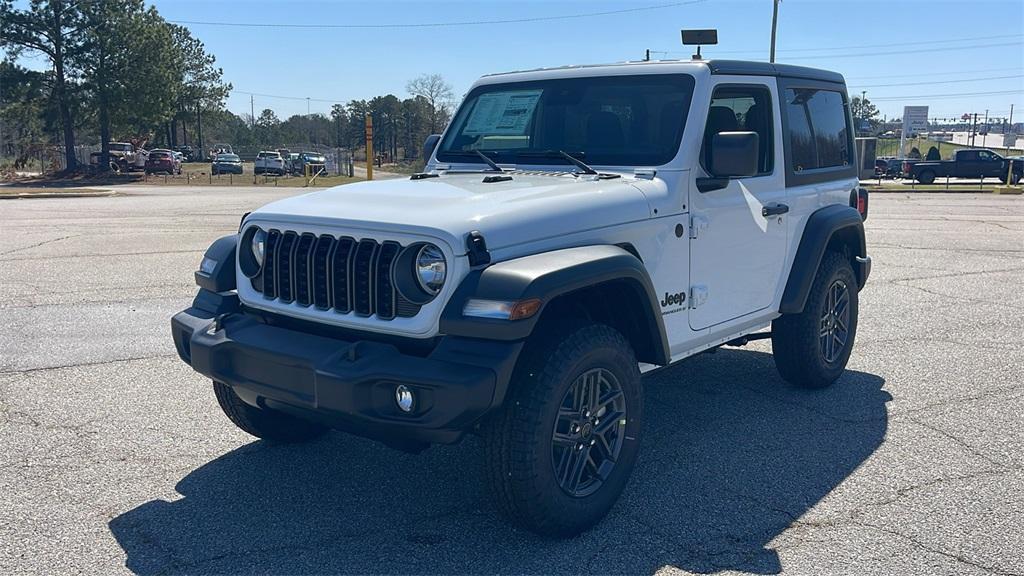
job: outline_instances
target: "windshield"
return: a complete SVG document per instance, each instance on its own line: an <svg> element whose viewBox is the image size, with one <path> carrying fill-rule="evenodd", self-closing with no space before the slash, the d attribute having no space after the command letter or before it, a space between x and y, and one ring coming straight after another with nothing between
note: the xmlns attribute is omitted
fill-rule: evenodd
<svg viewBox="0 0 1024 576"><path fill-rule="evenodd" d="M220 154L216 156L216 161L221 162L219 161L230 162L235 162L239 161L239 157L237 155L229 154Z"/></svg>
<svg viewBox="0 0 1024 576"><path fill-rule="evenodd" d="M658 74L601 77L567 78L480 86L469 94L456 115L439 148L437 158L443 162L484 163L474 150L485 151L495 162L529 164L565 164L564 160L546 152L563 151L591 165L632 166L657 166L668 162L676 155L693 91L694 80L691 76Z"/></svg>
<svg viewBox="0 0 1024 576"><path fill-rule="evenodd" d="M131 144L115 143L109 143L109 150L114 151L119 151L126 152L131 151Z"/></svg>

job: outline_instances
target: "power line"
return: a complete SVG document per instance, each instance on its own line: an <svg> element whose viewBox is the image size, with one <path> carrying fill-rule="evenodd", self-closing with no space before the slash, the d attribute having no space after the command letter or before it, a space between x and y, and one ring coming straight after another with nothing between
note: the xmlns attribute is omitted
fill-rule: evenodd
<svg viewBox="0 0 1024 576"><path fill-rule="evenodd" d="M846 77L847 82L852 79L859 80L867 80L893 78L922 77L931 77L937 75L934 71L933 72L906 74L896 74L884 75L866 76ZM958 71L942 71L942 76L981 73L996 72L1019 71L1024 70L1024 66L1016 66L1018 67L982 69L977 69Z"/></svg>
<svg viewBox="0 0 1024 576"><path fill-rule="evenodd" d="M1014 94L1020 94L1024 93L1024 89L999 91L985 92L955 93L945 94L907 95L899 96L877 97L872 99L872 102L879 101L891 101L909 99L921 99L925 98L930 99L953 98L971 96L990 96Z"/></svg>
<svg viewBox="0 0 1024 576"><path fill-rule="evenodd" d="M858 88L878 88L885 87L916 86L942 84L985 81L1020 78L1024 78L1024 74L1019 74L1015 75L1001 76L982 78L946 80L919 82L882 84L872 85L850 84L850 86Z"/></svg>
<svg viewBox="0 0 1024 576"><path fill-rule="evenodd" d="M956 47L944 47L914 50L903 50L896 52L891 51L862 53L856 54L843 54L811 56L801 56L796 58L796 60L812 60L878 56L886 56L895 57L913 53L927 53L957 51L962 50L1014 46L1019 46L1022 42L1009 42L1005 43L980 44Z"/></svg>
<svg viewBox="0 0 1024 576"><path fill-rule="evenodd" d="M658 10L703 3L709 0L688 0L654 5L606 11L564 15L509 19L444 22L414 23L350 24L304 24L270 23L216 22L209 22L185 20L168 20L172 23L186 25L263 28L320 29L390 29L413 28L451 27L507 24L515 24L597 17Z"/></svg>
<svg viewBox="0 0 1024 576"><path fill-rule="evenodd" d="M241 90L233 89L232 92L247 95L260 97L300 101L308 101L322 103L339 103L344 102L344 100L336 99L336 100L316 98L292 96L278 95L271 94L250 92Z"/></svg>
<svg viewBox="0 0 1024 576"><path fill-rule="evenodd" d="M823 50L841 50L871 48L887 48L897 46L907 46L941 44L948 44L957 42L982 41L989 41L1008 38L1024 38L1024 35L1018 33L1016 34L998 35L977 37L950 39L903 42L888 43L882 44L867 44L827 47L799 48L778 49L777 52L819 52ZM752 51L726 51L721 53L749 53Z"/></svg>
<svg viewBox="0 0 1024 576"><path fill-rule="evenodd" d="M955 51L969 50L987 48L1013 46L1019 46L1023 42L1012 42L969 45L952 47L941 47L913 50L856 53L810 56L794 56L793 60L798 61L802 60L833 59L862 57L875 56L887 56L894 57L906 54L919 53L929 53ZM665 54L670 55L687 54L689 53L678 51L658 51L652 50L651 53ZM726 54L730 53L735 54L759 54L759 51L728 52L721 52L715 51L716 54Z"/></svg>

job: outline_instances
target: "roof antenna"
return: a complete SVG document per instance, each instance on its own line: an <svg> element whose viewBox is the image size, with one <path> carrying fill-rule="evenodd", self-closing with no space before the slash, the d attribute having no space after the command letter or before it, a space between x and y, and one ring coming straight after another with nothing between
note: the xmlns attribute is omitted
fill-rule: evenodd
<svg viewBox="0 0 1024 576"><path fill-rule="evenodd" d="M701 49L701 45L717 45L718 42L716 29L690 29L692 30L681 29L682 45L697 45L697 52L692 56L692 60L702 60Z"/></svg>

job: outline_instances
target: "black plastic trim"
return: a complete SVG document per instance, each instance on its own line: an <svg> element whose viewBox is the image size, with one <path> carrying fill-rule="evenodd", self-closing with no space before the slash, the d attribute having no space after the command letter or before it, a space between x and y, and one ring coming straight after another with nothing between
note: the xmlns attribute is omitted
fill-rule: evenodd
<svg viewBox="0 0 1024 576"><path fill-rule="evenodd" d="M403 441L454 443L489 411L502 402L523 342L506 342L444 336L427 355L409 355L390 344L340 337L328 337L266 323L259 315L242 312L223 315L194 306L172 317L172 333L179 356L201 374L235 388L243 397L384 442ZM411 414L402 413L394 404L394 388L401 383L411 387L417 395L417 409Z"/></svg>
<svg viewBox="0 0 1024 576"><path fill-rule="evenodd" d="M789 77L841 84L845 84L845 79L841 74L826 70L793 65L749 61L731 60L709 60L707 64L712 74L735 75L743 75Z"/></svg>
<svg viewBox="0 0 1024 576"><path fill-rule="evenodd" d="M215 261L216 265L212 273L208 274L204 273L200 270L196 270L194 275L196 284L202 288L214 292L224 292L236 289L236 280L235 271L236 261L235 254L238 241L238 234L232 234L215 240L204 254L204 259L209 258Z"/></svg>
<svg viewBox="0 0 1024 576"><path fill-rule="evenodd" d="M862 217L856 209L849 206L835 204L818 209L809 218L803 232L780 305L780 312L784 314L800 313L804 308L815 275L829 243L835 234L847 230L852 230L853 236L850 257L856 259L851 263L858 276L859 288L863 288L867 278L861 266L858 267L856 258L867 258L865 237ZM870 259L866 268L870 272Z"/></svg>
<svg viewBox="0 0 1024 576"><path fill-rule="evenodd" d="M524 257L494 264L484 269L472 271L458 287L444 309L440 321L440 330L443 334L499 340L521 340L529 337L548 304L557 297L607 282L624 280L634 286L644 299L644 325L653 337L653 353L641 361L664 365L670 360L669 346L654 287L641 261L622 247L607 245L597 245L558 250ZM465 303L472 298L507 301L525 300L536 298L543 302L541 311L527 319L512 321L462 316Z"/></svg>

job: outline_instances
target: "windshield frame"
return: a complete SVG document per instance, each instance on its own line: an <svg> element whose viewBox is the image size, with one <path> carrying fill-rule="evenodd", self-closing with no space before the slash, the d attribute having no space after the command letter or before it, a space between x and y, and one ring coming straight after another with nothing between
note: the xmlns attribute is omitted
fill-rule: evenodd
<svg viewBox="0 0 1024 576"><path fill-rule="evenodd" d="M601 157L608 154L595 155L589 158L583 150L561 150L592 166L635 168L663 166L672 162L678 154L696 89L696 78L690 73L672 72L581 76L557 76L520 81L492 82L477 85L466 95L436 148L435 156L436 162L448 164L486 164L470 150L451 149L455 140L462 131L480 95L484 93L544 90L566 83L601 83L611 85L621 85L629 82L660 81L668 85L674 84L684 95L679 126L663 156L654 156L647 158L630 158L628 153L629 147L625 145L619 162L604 162ZM558 157L558 151L541 148L514 149L490 148L483 147L476 149L484 151L497 163L508 165L513 164L547 166L565 166L565 160ZM527 134L533 136L535 121L531 119ZM542 94L540 102L545 102ZM553 152L545 156L543 152Z"/></svg>

